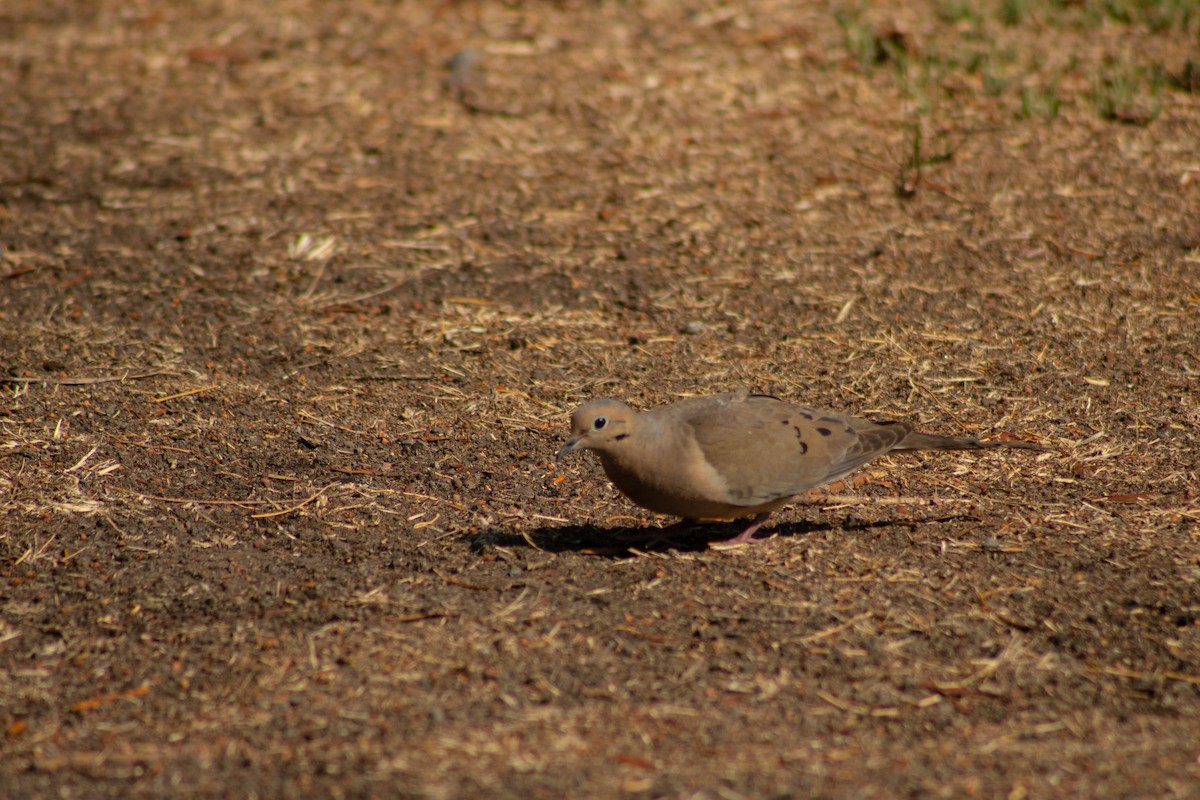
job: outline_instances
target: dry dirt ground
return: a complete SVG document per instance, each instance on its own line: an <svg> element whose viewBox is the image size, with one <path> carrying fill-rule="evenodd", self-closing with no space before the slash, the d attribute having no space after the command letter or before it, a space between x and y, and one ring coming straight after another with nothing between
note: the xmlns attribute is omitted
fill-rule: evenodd
<svg viewBox="0 0 1200 800"><path fill-rule="evenodd" d="M5 0L0 15L0 775L6 797L1189 797L1200 793L1200 402L1200 98L1194 92L1199 33L1183 2L1179 25L1097 14L1094 3L882 4L855 11L823 2L310 2ZM892 456L782 514L768 539L730 551L707 546L735 530L718 525L665 545L637 536L666 523L617 496L590 455L553 465L574 404L606 394L643 406L742 386L866 416L914 419L933 432L1020 436L1048 450Z"/></svg>

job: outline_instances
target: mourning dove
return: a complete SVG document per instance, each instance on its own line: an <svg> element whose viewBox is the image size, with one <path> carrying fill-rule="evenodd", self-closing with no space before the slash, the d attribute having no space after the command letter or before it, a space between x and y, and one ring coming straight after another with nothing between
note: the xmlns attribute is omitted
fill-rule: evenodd
<svg viewBox="0 0 1200 800"><path fill-rule="evenodd" d="M594 449L612 483L635 504L656 512L692 520L729 520L754 515L753 521L729 544L749 542L774 511L792 503L801 492L838 480L864 464L892 450L962 450L998 447L1042 449L1030 443L960 438L915 432L909 422L875 422L789 403L773 396L742 392L692 398L639 413L617 399L595 399L577 408L571 415L571 436L557 454L558 460L575 449Z"/></svg>

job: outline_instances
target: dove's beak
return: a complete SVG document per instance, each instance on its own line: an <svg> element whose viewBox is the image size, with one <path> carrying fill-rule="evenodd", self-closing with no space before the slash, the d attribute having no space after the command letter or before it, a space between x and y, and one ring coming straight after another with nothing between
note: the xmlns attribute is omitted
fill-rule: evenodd
<svg viewBox="0 0 1200 800"><path fill-rule="evenodd" d="M584 437L583 433L570 437L556 455L556 463L561 461L562 458L577 448Z"/></svg>

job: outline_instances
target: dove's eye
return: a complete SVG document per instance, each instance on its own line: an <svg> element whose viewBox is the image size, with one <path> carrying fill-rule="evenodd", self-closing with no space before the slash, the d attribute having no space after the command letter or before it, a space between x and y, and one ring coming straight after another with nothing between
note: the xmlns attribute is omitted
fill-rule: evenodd
<svg viewBox="0 0 1200 800"><path fill-rule="evenodd" d="M593 427L596 430L600 430L604 428L607 423L607 419L604 417L598 417L594 420Z"/></svg>

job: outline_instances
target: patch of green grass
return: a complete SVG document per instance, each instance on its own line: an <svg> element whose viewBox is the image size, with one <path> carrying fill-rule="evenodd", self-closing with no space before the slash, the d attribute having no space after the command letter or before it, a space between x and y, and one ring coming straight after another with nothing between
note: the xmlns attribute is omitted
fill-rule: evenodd
<svg viewBox="0 0 1200 800"><path fill-rule="evenodd" d="M877 28L863 18L863 7L838 6L834 11L835 20L843 32L844 43L848 52L865 71L871 72L875 67L889 63L895 65L902 71L909 59L909 53L912 43L903 31L893 28Z"/></svg>
<svg viewBox="0 0 1200 800"><path fill-rule="evenodd" d="M833 9L843 35L846 50L863 72L885 71L912 104L909 111L916 126L944 114L966 113L960 99L972 90L994 100L993 107L1006 108L1018 119L1056 119L1064 106L1092 105L1102 119L1145 126L1162 114L1164 90L1173 88L1193 92L1200 81L1200 59L1168 73L1163 65L1154 62L1154 52L1143 49L1089 68L1091 93L1062 88L1079 85L1081 63L1072 57L1066 66L1049 67L1045 59L1021 49L1021 30L1004 39L1018 44L997 47L996 26L1025 26L1042 42L1059 30L1075 38L1089 36L1088 30L1102 25L1118 35L1121 26L1135 26L1174 36L1181 31L1200 37L1200 0L1002 0L985 13L972 0L935 0L934 10L941 29L917 41L901 27L874 19L864 1L854 0ZM921 158L909 154L907 171L916 173L916 182L903 175L902 184L918 183ZM914 153L926 144L918 133L912 137ZM936 138L939 125L928 126L926 133Z"/></svg>
<svg viewBox="0 0 1200 800"><path fill-rule="evenodd" d="M1092 80L1092 101L1099 115L1105 119L1130 124L1145 125L1157 118L1162 109L1161 92L1166 81L1161 68L1148 68L1121 62L1110 65Z"/></svg>
<svg viewBox="0 0 1200 800"><path fill-rule="evenodd" d="M999 14L1000 20L1006 25L1012 27L1022 24L1028 19L1031 13L1031 7L1036 0L1003 0Z"/></svg>
<svg viewBox="0 0 1200 800"><path fill-rule="evenodd" d="M1058 117L1061 102L1057 94L1058 80L1054 79L1048 86L1023 86L1021 90L1021 105L1017 116L1024 119L1035 117L1049 120Z"/></svg>
<svg viewBox="0 0 1200 800"><path fill-rule="evenodd" d="M834 11L834 18L842 31L845 48L851 57L865 70L872 70L880 58L881 47L872 26L862 18L862 8L858 7L838 6Z"/></svg>
<svg viewBox="0 0 1200 800"><path fill-rule="evenodd" d="M1200 4L1193 0L1092 0L1087 4L1097 6L1109 19L1126 24L1144 24L1156 31L1178 30L1196 33L1200 30Z"/></svg>
<svg viewBox="0 0 1200 800"><path fill-rule="evenodd" d="M988 51L975 51L964 64L969 73L980 75L982 82L982 89L985 96L995 98L1002 96L1014 82L1014 67L1015 57L1011 52L992 50Z"/></svg>
<svg viewBox="0 0 1200 800"><path fill-rule="evenodd" d="M1012 82L1011 78L990 69L985 69L982 74L983 84L983 91L986 96L995 98L1001 96Z"/></svg>
<svg viewBox="0 0 1200 800"><path fill-rule="evenodd" d="M1096 28L1109 21L1127 25L1143 24L1156 31L1174 30L1200 34L1200 3L1195 0L1002 0L998 14L1000 21L1011 28L1035 20L1051 26L1079 25L1085 28Z"/></svg>
<svg viewBox="0 0 1200 800"><path fill-rule="evenodd" d="M941 0L936 7L936 13L940 21L947 24L955 25L970 22L972 27L977 28L982 24L982 17L978 9L978 4L969 0Z"/></svg>
<svg viewBox="0 0 1200 800"><path fill-rule="evenodd" d="M970 74L979 74L986 71L988 67L990 59L990 55L988 52L976 49L972 49L966 53L960 62L963 69Z"/></svg>

